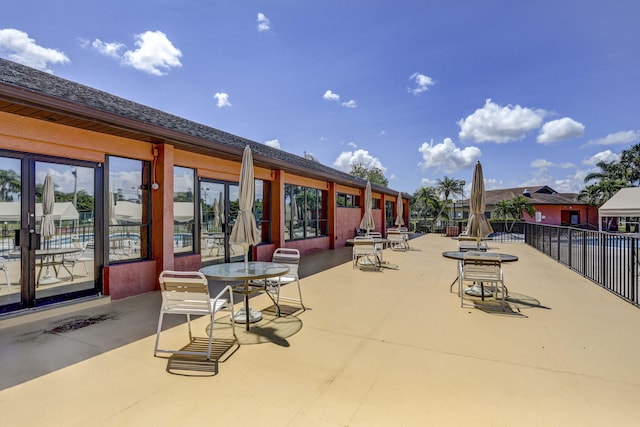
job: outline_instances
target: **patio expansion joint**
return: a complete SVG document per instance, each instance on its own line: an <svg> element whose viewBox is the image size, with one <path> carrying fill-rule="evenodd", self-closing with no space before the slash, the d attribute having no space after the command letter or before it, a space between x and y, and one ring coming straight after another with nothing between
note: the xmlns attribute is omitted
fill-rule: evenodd
<svg viewBox="0 0 640 427"><path fill-rule="evenodd" d="M415 345L394 341L372 338L374 337L345 333L339 333L333 330L315 327L306 327L309 329L313 329L335 335L356 338L369 342L374 342L384 344L443 355L459 357L460 358L490 362L498 364L502 364L550 373L571 376L613 384L620 384L638 388L640 391L640 383L629 381L614 381L601 376L594 375L573 371L558 369L547 368L530 364L520 363L493 358L476 356L468 354L437 349L432 347L426 347ZM357 348L361 348L360 344Z"/></svg>

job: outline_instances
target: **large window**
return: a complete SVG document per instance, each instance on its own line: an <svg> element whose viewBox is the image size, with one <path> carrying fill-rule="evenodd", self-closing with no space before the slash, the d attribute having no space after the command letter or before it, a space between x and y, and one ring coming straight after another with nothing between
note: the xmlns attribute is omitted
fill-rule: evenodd
<svg viewBox="0 0 640 427"><path fill-rule="evenodd" d="M296 240L328 235L327 223L327 202L326 191L288 184L285 184L285 240Z"/></svg>
<svg viewBox="0 0 640 427"><path fill-rule="evenodd" d="M347 207L360 208L360 196L356 195L341 193L336 193L336 203L338 207Z"/></svg>
<svg viewBox="0 0 640 427"><path fill-rule="evenodd" d="M195 214L195 198L194 194L195 178L195 173L194 169L176 166L175 165L174 170L174 252L177 254L194 252Z"/></svg>
<svg viewBox="0 0 640 427"><path fill-rule="evenodd" d="M139 259L148 259L150 255L150 217L151 213L150 202L150 163L146 161L110 156L109 161L109 193L108 197L109 215L109 259L110 263L123 262Z"/></svg>

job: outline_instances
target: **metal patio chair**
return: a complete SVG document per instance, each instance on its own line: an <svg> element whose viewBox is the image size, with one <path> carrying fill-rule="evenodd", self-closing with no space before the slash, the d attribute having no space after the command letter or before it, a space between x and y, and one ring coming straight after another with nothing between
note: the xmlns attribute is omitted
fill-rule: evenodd
<svg viewBox="0 0 640 427"><path fill-rule="evenodd" d="M155 344L154 357L159 353L164 353L206 356L207 361L211 359L211 354L214 337L214 317L217 312L223 310L229 311L234 337L235 335L235 326L233 304L233 292L230 285L225 286L220 293L213 298L210 297L207 279L200 271L174 271L166 270L161 272L159 279L162 296L162 305L160 311ZM186 315L189 333L190 345L195 341L191 327L191 316L210 316L210 330L206 350L180 350L158 349L164 314L173 314Z"/></svg>

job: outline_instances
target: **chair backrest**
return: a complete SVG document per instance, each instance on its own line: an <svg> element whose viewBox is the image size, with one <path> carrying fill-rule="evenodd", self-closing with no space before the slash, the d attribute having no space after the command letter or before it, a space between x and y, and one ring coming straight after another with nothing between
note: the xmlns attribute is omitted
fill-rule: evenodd
<svg viewBox="0 0 640 427"><path fill-rule="evenodd" d="M373 238L369 237L364 237L356 236L354 240L353 252L357 254L375 254L375 244Z"/></svg>
<svg viewBox="0 0 640 427"><path fill-rule="evenodd" d="M87 247L88 242L84 241L80 241L80 239L78 235L73 235L71 238L72 246L81 250L81 251L85 251Z"/></svg>
<svg viewBox="0 0 640 427"><path fill-rule="evenodd" d="M463 279L467 280L484 281L495 281L501 279L501 259L499 254L478 252L471 251L465 253L462 263L462 269Z"/></svg>
<svg viewBox="0 0 640 427"><path fill-rule="evenodd" d="M367 236L373 238L382 238L382 234L379 232L374 232L372 231L368 233Z"/></svg>
<svg viewBox="0 0 640 427"><path fill-rule="evenodd" d="M393 230L389 229L391 230L388 230L387 239L391 240L392 241L401 241L403 240L402 233L399 231L395 229Z"/></svg>
<svg viewBox="0 0 640 427"><path fill-rule="evenodd" d="M277 248L274 252L272 257L272 261L277 263L286 264L289 266L290 270L285 276L297 276L298 272L298 268L300 261L300 253L298 249L290 248Z"/></svg>
<svg viewBox="0 0 640 427"><path fill-rule="evenodd" d="M212 309L211 305L206 277L201 272L195 271L177 271L165 270L160 273L159 280L163 301L163 309L169 311L177 311L193 313L210 313Z"/></svg>

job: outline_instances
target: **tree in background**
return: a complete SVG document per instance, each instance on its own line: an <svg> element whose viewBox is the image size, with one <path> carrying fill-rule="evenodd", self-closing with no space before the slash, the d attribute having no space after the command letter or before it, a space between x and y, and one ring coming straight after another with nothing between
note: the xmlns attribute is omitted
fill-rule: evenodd
<svg viewBox="0 0 640 427"><path fill-rule="evenodd" d="M419 188L414 192L410 207L412 211L416 213L418 217L426 220L427 218L436 216L440 208L439 202L439 196L434 187L426 187L424 186Z"/></svg>
<svg viewBox="0 0 640 427"><path fill-rule="evenodd" d="M503 219L504 221L506 232L511 232L515 223L518 221L522 221L525 212L531 216L535 215L535 209L526 196L519 195L509 200L501 200L496 203L494 208L493 213L498 219Z"/></svg>
<svg viewBox="0 0 640 427"><path fill-rule="evenodd" d="M445 203L441 204L440 211L437 219L441 218L447 220L449 217L448 212L445 219L444 215L444 211L448 208L449 204L449 195L456 196L454 195L463 196L464 194L464 189L465 181L452 178L445 176L444 179L437 181L436 190L437 191L444 196L444 202Z"/></svg>
<svg viewBox="0 0 640 427"><path fill-rule="evenodd" d="M363 179L368 180L372 183L378 184L387 187L388 185L388 181L385 177L381 168L375 167L368 168L361 164L353 164L351 168L350 174Z"/></svg>
<svg viewBox="0 0 640 427"><path fill-rule="evenodd" d="M588 174L583 180L587 186L579 192L578 199L598 207L603 204L622 188L633 186L640 185L640 143L622 152L619 161L606 162L602 161L597 163L596 166L599 170Z"/></svg>
<svg viewBox="0 0 640 427"><path fill-rule="evenodd" d="M0 169L0 201L6 202L14 200L12 194L13 193L17 194L20 190L21 186L21 182L20 177L15 171L11 170Z"/></svg>

